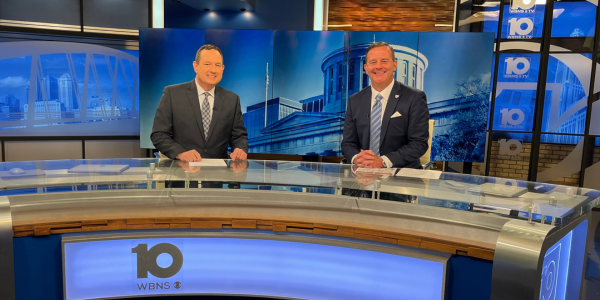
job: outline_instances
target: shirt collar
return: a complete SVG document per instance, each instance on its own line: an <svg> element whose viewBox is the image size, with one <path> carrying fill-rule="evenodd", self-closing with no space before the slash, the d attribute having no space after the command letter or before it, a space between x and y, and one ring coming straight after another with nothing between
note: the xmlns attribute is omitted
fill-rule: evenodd
<svg viewBox="0 0 600 300"><path fill-rule="evenodd" d="M200 96L201 96L206 92L198 83L195 77L194 80L194 81L196 85L199 97ZM208 91L208 92L213 98L214 100L215 92L215 87Z"/></svg>
<svg viewBox="0 0 600 300"><path fill-rule="evenodd" d="M376 95L380 93L383 98L382 101L387 101L388 98L395 83L395 80L391 80L393 81L385 88L380 92L376 91L371 84L372 95L372 99L375 99Z"/></svg>

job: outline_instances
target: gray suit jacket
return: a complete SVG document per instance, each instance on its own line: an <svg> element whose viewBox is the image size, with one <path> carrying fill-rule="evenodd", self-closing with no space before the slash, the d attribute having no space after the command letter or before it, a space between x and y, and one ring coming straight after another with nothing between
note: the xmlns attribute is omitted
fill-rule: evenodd
<svg viewBox="0 0 600 300"><path fill-rule="evenodd" d="M395 167L421 168L420 158L428 150L429 124L429 112L425 93L395 81L382 117L380 152L381 156L387 156ZM343 133L342 152L348 163L361 149L368 150L370 146L370 120L372 91L370 86L349 97L347 108ZM400 112L400 117L390 118L396 112Z"/></svg>
<svg viewBox="0 0 600 300"><path fill-rule="evenodd" d="M227 151L229 145L232 149L239 148L248 153L248 146L247 133L243 121L239 96L219 86L215 87L215 95L212 117L207 138L204 138L203 123L197 88L194 80L189 82L165 87L155 115L151 139L156 149L173 159L180 153L194 149L198 151L202 158L228 158Z"/></svg>

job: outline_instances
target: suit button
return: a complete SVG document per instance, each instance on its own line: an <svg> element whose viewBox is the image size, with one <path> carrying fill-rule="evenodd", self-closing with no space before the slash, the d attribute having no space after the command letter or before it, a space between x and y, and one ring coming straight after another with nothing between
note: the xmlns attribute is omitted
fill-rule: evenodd
<svg viewBox="0 0 600 300"><path fill-rule="evenodd" d="M207 151L207 149L204 149L205 154Z"/></svg>

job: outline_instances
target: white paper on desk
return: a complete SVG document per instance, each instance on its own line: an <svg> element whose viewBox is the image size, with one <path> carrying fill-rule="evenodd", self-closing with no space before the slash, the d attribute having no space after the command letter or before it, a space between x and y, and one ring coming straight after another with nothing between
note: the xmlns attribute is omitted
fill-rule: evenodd
<svg viewBox="0 0 600 300"><path fill-rule="evenodd" d="M359 173L373 174L382 175L388 175L393 176L397 169L395 168L359 168L354 172Z"/></svg>
<svg viewBox="0 0 600 300"><path fill-rule="evenodd" d="M441 175L442 171L424 170L415 169L407 168L403 168L395 175L397 176L408 177L426 179L438 179Z"/></svg>
<svg viewBox="0 0 600 300"><path fill-rule="evenodd" d="M519 198L531 199L538 200L536 199L541 199L545 197L549 197L548 195L540 193L527 192L519 196Z"/></svg>
<svg viewBox="0 0 600 300"><path fill-rule="evenodd" d="M226 167L227 165L223 159L203 159L199 162L189 162L189 166L209 166Z"/></svg>

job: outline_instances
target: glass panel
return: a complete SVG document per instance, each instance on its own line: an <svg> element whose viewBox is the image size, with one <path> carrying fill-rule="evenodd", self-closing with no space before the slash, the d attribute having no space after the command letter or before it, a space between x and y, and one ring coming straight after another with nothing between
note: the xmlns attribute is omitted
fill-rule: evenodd
<svg viewBox="0 0 600 300"><path fill-rule="evenodd" d="M249 160L242 162L224 161L229 167L194 167L185 162L162 159L105 159L101 160L70 160L0 163L0 175L4 185L0 190L0 195L63 193L74 191L88 191L99 192L103 190L140 189L158 195L147 201L135 198L137 204L148 210L164 211L164 206L156 205L157 201L172 203L171 195L160 191L165 188L193 188L198 193L190 193L190 200L196 195L206 195L196 188L213 188L212 192L218 192L217 188L237 188L246 190L248 205L258 204L263 206L264 195L258 197L253 191L275 190L293 192L327 194L332 196L332 203L320 203L332 210L339 209L373 213L390 213L397 202L410 202L416 205L445 207L449 209L466 210L470 209L512 218L520 218L531 208L535 213L557 218L557 225L569 224L575 212L579 217L580 207L585 214L590 208L598 204L598 191L580 190L574 195L567 187L550 184L537 184L510 178L496 178L453 173L442 173L439 180L426 180L396 176L381 177L375 174L358 173L349 165L303 162ZM271 205L276 202L282 205L309 205L314 208L315 202L321 200L307 195L306 200L278 198L269 200ZM27 199L28 208L41 204L45 210L53 200L43 196L35 199ZM23 213L18 209L12 218L18 223L32 218L31 209ZM381 180L380 193L373 194L375 180ZM394 200L380 207L375 198L382 200ZM97 198L87 198L85 203L99 203ZM191 205L202 204L207 201L187 201ZM11 205L23 204L15 198ZM58 201L57 205L65 205L66 201ZM365 203L360 197L370 198ZM552 196L556 201L549 204ZM100 207L105 207L106 202L102 202ZM509 146L509 151L517 150ZM515 211L520 213L514 217Z"/></svg>
<svg viewBox="0 0 600 300"><path fill-rule="evenodd" d="M509 178L513 178L526 179L528 175L530 162L531 150L532 134L501 132L493 132L490 168L490 176Z"/></svg>
<svg viewBox="0 0 600 300"><path fill-rule="evenodd" d="M542 129L543 132L578 134L583 134L585 131L587 107L592 63L592 54L551 54L549 58L547 76L547 80L543 114Z"/></svg>
<svg viewBox="0 0 600 300"><path fill-rule="evenodd" d="M542 37L544 20L545 4L545 0L538 0L534 2L531 0L505 0L503 10L503 18L501 38L506 39L529 39Z"/></svg>
<svg viewBox="0 0 600 300"><path fill-rule="evenodd" d="M0 130L4 131L9 129L24 128L26 124L12 124L4 121L12 121L27 120L27 115L24 111L24 107L28 102L30 91L31 57L30 55L25 57L19 57L0 60L0 100L3 104L0 114ZM37 90L34 89L33 94L34 99L36 99Z"/></svg>
<svg viewBox="0 0 600 300"><path fill-rule="evenodd" d="M494 36L497 37L499 13L500 6L498 1L488 1L484 0L482 1L466 1L462 1L459 5L459 26L456 32L494 32Z"/></svg>
<svg viewBox="0 0 600 300"><path fill-rule="evenodd" d="M499 61L495 102L494 120L493 129L497 130L526 131L532 131L534 113L535 109L536 94L540 60L540 54L533 53L525 54L501 53Z"/></svg>
<svg viewBox="0 0 600 300"><path fill-rule="evenodd" d="M597 6L589 1L579 0L575 0L563 1L559 0L554 3L554 7L552 27L552 36L551 43L554 47L549 48L552 51L563 51L566 49L573 51L593 51L596 13Z"/></svg>
<svg viewBox="0 0 600 300"><path fill-rule="evenodd" d="M579 182L581 165L581 157L583 150L583 140L581 136L554 135L546 134L542 134L539 154L538 165L537 181L542 182L547 182L555 184L578 186Z"/></svg>

